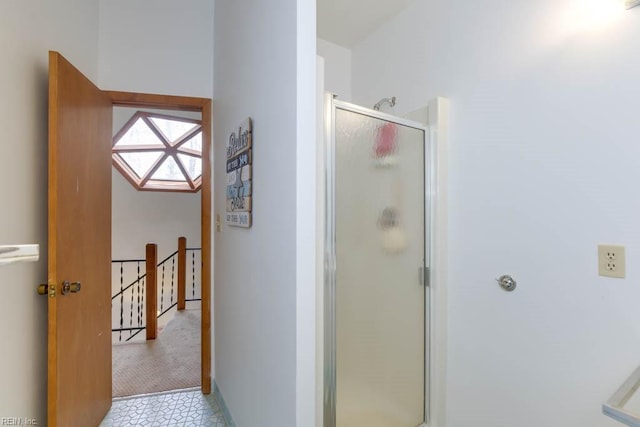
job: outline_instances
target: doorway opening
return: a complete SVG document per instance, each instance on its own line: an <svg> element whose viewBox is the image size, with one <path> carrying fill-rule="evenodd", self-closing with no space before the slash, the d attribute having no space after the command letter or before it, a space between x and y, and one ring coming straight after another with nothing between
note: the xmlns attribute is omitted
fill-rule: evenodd
<svg viewBox="0 0 640 427"><path fill-rule="evenodd" d="M167 152L153 151L158 148L137 146L127 140L125 153L114 156L112 174L112 255L112 299L115 294L112 307L113 343L113 398L198 387L207 395L211 390L210 268L211 168L211 103L210 99L109 92L113 105L113 135L122 137L125 130L145 121L152 124L151 131L163 140ZM127 177L120 172L130 165L119 160L130 160L131 170L151 188L134 185L135 177ZM154 261L149 261L149 249L153 245L156 252ZM155 296L148 292L151 280L156 284ZM155 280L150 274L151 262L155 268ZM155 301L155 307L149 309L147 301ZM145 167L150 176L143 180ZM179 291L179 276L184 280ZM145 154L136 158L136 152Z"/></svg>
<svg viewBox="0 0 640 427"><path fill-rule="evenodd" d="M202 183L202 141L201 112L115 106L113 110L112 227L112 365L114 398L200 387L201 271L201 211L199 191ZM156 269L155 275L146 273L153 265ZM150 252L154 259L146 258Z"/></svg>

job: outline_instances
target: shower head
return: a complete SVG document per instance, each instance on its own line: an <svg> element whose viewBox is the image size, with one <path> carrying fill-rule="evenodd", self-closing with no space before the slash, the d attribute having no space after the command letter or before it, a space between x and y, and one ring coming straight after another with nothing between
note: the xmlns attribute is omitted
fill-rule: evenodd
<svg viewBox="0 0 640 427"><path fill-rule="evenodd" d="M384 98L374 105L373 109L377 111L379 111L382 105L385 104L389 104L390 107L394 107L396 103L396 97L394 96L390 98Z"/></svg>

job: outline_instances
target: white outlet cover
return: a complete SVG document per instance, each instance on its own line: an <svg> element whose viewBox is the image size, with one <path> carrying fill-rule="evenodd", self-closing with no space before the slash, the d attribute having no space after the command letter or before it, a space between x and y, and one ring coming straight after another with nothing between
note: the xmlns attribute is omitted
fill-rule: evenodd
<svg viewBox="0 0 640 427"><path fill-rule="evenodd" d="M616 245L598 245L598 267L599 275L602 276L616 278L625 278L625 250L624 246Z"/></svg>

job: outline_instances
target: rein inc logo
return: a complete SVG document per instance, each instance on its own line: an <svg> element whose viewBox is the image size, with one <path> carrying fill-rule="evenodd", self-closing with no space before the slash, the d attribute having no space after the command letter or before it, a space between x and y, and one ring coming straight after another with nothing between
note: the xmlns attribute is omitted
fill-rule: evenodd
<svg viewBox="0 0 640 427"><path fill-rule="evenodd" d="M28 417L0 417L0 426L33 426L38 425L37 419Z"/></svg>

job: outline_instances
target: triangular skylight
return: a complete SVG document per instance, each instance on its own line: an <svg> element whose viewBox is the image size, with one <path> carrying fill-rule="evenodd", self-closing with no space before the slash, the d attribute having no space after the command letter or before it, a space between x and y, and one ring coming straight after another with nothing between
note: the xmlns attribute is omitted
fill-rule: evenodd
<svg viewBox="0 0 640 427"><path fill-rule="evenodd" d="M189 155L186 155L179 152L178 157L180 161L189 175L194 180L200 176L202 172L202 165L201 158Z"/></svg>
<svg viewBox="0 0 640 427"><path fill-rule="evenodd" d="M202 173L202 134L200 121L139 111L115 134L113 149L113 164L138 190L198 191L201 184L200 177Z"/></svg>
<svg viewBox="0 0 640 427"><path fill-rule="evenodd" d="M194 151L200 153L202 152L202 134L203 133L199 132L198 133L188 140L180 145L180 149L185 149Z"/></svg>
<svg viewBox="0 0 640 427"><path fill-rule="evenodd" d="M176 120L177 119L171 119L154 117L150 117L150 120L160 129L163 134L172 145L184 135L198 127L199 127L199 124Z"/></svg>
<svg viewBox="0 0 640 427"><path fill-rule="evenodd" d="M116 142L115 147L140 146L165 146L162 142L146 123L142 118L138 118L135 122Z"/></svg>
<svg viewBox="0 0 640 427"><path fill-rule="evenodd" d="M169 156L160 166L152 176L151 179L155 180L184 181L184 176L173 157Z"/></svg>
<svg viewBox="0 0 640 427"><path fill-rule="evenodd" d="M137 174L138 178L143 178L155 163L165 153L155 151L153 152L123 152L119 153L120 157L130 166L133 171Z"/></svg>

